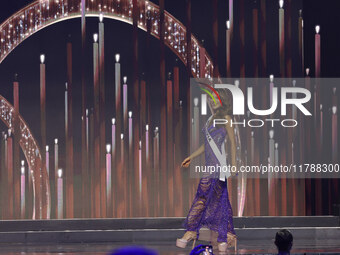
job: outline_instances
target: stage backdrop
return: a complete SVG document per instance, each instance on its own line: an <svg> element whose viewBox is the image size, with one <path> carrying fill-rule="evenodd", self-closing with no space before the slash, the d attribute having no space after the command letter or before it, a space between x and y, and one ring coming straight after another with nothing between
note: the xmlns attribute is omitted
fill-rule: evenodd
<svg viewBox="0 0 340 255"><path fill-rule="evenodd" d="M84 0L46 1L35 1L1 24L0 105L0 141L1 219L38 218L174 217L185 216L195 195L199 179L192 175L192 169L181 168L182 161L203 144L205 118L201 118L202 106L202 95L192 95L191 78L208 78L207 84L213 85L211 77L228 77L227 82L241 89L247 101L247 87L254 87L254 108L267 109L271 104L273 87L301 87L310 91L311 97L305 106L313 115L304 119L299 109L287 107L287 115L283 118L299 121L297 127L284 130L270 127L268 121L264 127L240 126L235 131L239 165L312 164L324 163L335 169L338 162L337 107L338 83L333 81L320 82L310 77L322 77L320 47L321 43L320 27L315 27L315 52L304 52L303 14L301 1L221 1L208 4L204 1L172 1L166 4L161 0L158 5L146 1ZM298 215L331 214L333 204L337 202L338 178L274 178L240 174L227 180L229 195L235 216L270 215ZM304 54L315 54L315 60L308 69L304 60ZM247 120L258 118L246 107L244 113ZM253 80L249 86L243 77L261 77L265 80ZM282 112L278 110L269 117L281 119ZM192 162L193 167L198 161L205 166L204 156ZM281 82L276 78L299 77ZM201 15L202 5L210 17ZM204 94L209 97L212 89ZM178 12L179 7L186 13Z"/></svg>

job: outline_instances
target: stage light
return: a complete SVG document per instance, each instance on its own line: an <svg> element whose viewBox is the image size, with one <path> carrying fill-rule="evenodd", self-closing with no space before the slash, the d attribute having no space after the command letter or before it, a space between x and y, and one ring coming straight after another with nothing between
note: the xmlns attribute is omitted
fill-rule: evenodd
<svg viewBox="0 0 340 255"><path fill-rule="evenodd" d="M150 130L149 129L149 125L147 123L146 127L146 131Z"/></svg>
<svg viewBox="0 0 340 255"><path fill-rule="evenodd" d="M279 4L280 8L283 8L284 2L283 0L279 0Z"/></svg>
<svg viewBox="0 0 340 255"><path fill-rule="evenodd" d="M108 155L111 151L111 145L109 144L106 145L106 151Z"/></svg>
<svg viewBox="0 0 340 255"><path fill-rule="evenodd" d="M55 144L58 144L58 139L56 139L54 140Z"/></svg>
<svg viewBox="0 0 340 255"><path fill-rule="evenodd" d="M316 34L319 34L320 30L320 26L318 25L316 25L315 28Z"/></svg>
<svg viewBox="0 0 340 255"><path fill-rule="evenodd" d="M230 28L230 21L228 19L226 22L226 26L229 31Z"/></svg>
<svg viewBox="0 0 340 255"><path fill-rule="evenodd" d="M122 132L121 134L121 140L125 139L124 138L124 134Z"/></svg>
<svg viewBox="0 0 340 255"><path fill-rule="evenodd" d="M58 178L62 178L63 171L61 170L63 169L58 169L57 174L58 174Z"/></svg>
<svg viewBox="0 0 340 255"><path fill-rule="evenodd" d="M132 111L130 111L128 112L129 118L132 118Z"/></svg>
<svg viewBox="0 0 340 255"><path fill-rule="evenodd" d="M116 54L115 57L116 62L119 63L120 59L120 54Z"/></svg>
<svg viewBox="0 0 340 255"><path fill-rule="evenodd" d="M98 41L98 34L96 33L94 34L93 35L93 39L96 44Z"/></svg>
<svg viewBox="0 0 340 255"><path fill-rule="evenodd" d="M46 145L46 152L49 152L49 147L50 146Z"/></svg>
<svg viewBox="0 0 340 255"><path fill-rule="evenodd" d="M272 83L274 79L274 75L272 73L270 76L270 82Z"/></svg>
<svg viewBox="0 0 340 255"><path fill-rule="evenodd" d="M40 55L40 60L41 64L44 64L45 60L45 55L43 54Z"/></svg>
<svg viewBox="0 0 340 255"><path fill-rule="evenodd" d="M25 168L23 164L21 167L21 175L25 175Z"/></svg>
<svg viewBox="0 0 340 255"><path fill-rule="evenodd" d="M306 68L306 74L308 77L310 70L309 68Z"/></svg>
<svg viewBox="0 0 340 255"><path fill-rule="evenodd" d="M112 118L112 125L115 125L115 118Z"/></svg>
<svg viewBox="0 0 340 255"><path fill-rule="evenodd" d="M104 18L102 13L100 13L99 17L99 21L102 22L103 22L103 18Z"/></svg>
<svg viewBox="0 0 340 255"><path fill-rule="evenodd" d="M194 98L194 104L196 108L198 105L198 100L199 102L198 98Z"/></svg>
<svg viewBox="0 0 340 255"><path fill-rule="evenodd" d="M274 130L270 130L269 133L270 140L271 139L273 139L274 135Z"/></svg>
<svg viewBox="0 0 340 255"><path fill-rule="evenodd" d="M337 110L337 107L335 106L333 106L332 109L333 114L336 114Z"/></svg>
<svg viewBox="0 0 340 255"><path fill-rule="evenodd" d="M123 79L124 84L128 83L127 82L127 76L124 76Z"/></svg>

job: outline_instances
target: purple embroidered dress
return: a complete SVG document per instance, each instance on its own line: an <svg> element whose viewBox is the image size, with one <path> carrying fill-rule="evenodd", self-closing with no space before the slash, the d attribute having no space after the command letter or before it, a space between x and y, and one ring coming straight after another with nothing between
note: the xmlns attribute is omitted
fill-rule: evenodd
<svg viewBox="0 0 340 255"><path fill-rule="evenodd" d="M209 229L218 233L217 242L227 242L228 238L228 234L234 236L235 234L233 223L233 215L231 205L228 196L227 182L220 181L218 173L215 177L210 176L201 178L198 187L195 197L184 224L187 231L196 231L198 235L200 228L205 227L209 228ZM212 125L207 129L219 149L226 137L226 130L222 127L213 127ZM210 146L205 134L205 127L203 131L205 139L205 160L206 166L215 166L220 164Z"/></svg>

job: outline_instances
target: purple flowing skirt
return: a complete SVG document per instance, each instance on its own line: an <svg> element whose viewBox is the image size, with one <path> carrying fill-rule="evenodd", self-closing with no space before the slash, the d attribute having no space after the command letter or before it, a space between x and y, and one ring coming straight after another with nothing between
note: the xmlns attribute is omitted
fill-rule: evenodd
<svg viewBox="0 0 340 255"><path fill-rule="evenodd" d="M218 179L218 175L201 178L198 187L195 197L184 224L187 231L196 231L198 235L200 228L205 227L209 228L209 229L218 233L217 242L227 242L229 234L235 235L233 223L233 214L231 205L228 196L227 181L223 182ZM218 148L220 148L226 136L226 132L225 128L215 128L211 126L207 129L215 142ZM205 158L206 166L214 166L219 165L219 161L214 154L206 138L205 139ZM205 134L205 127L203 131Z"/></svg>

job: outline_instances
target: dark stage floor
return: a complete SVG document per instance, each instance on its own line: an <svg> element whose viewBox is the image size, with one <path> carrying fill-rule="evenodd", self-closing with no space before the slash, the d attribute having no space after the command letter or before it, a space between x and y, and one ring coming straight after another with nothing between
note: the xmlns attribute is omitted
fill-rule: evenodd
<svg viewBox="0 0 340 255"><path fill-rule="evenodd" d="M127 243L118 244L116 243L113 244L108 243L104 244L77 244L43 245L0 245L0 254L60 254L58 255L67 254L106 254L118 247L128 245ZM303 243L296 241L293 248L292 254L340 254L340 239L337 243L333 242L328 244L318 245L312 242L304 241ZM253 243L249 242L245 243L240 240L238 250L238 254L271 254L276 252L274 245L262 245L258 241ZM190 248L182 249L175 247L174 243L165 242L167 243L149 244L144 244L144 246L155 250L162 255L185 255L190 253ZM230 248L228 254L235 254L234 250ZM217 250L213 254L219 254Z"/></svg>
<svg viewBox="0 0 340 255"><path fill-rule="evenodd" d="M56 220L22 220L0 221L0 254L106 254L119 247L129 245L143 245L155 250L161 255L181 255L190 254L190 244L186 250L175 247L176 238L181 237L185 231L182 226L184 218L131 218L129 219L78 219ZM288 228L294 236L294 242L292 254L340 254L340 234L339 217L331 216L323 216L295 217L287 216L275 217L262 216L258 217L234 217L235 230L238 237L238 254L271 254L276 253L274 242L275 233L282 228ZM201 240L210 240L210 231L206 229L201 229L199 243L209 243ZM235 254L234 249L230 249L229 254ZM217 250L214 254L219 254Z"/></svg>

